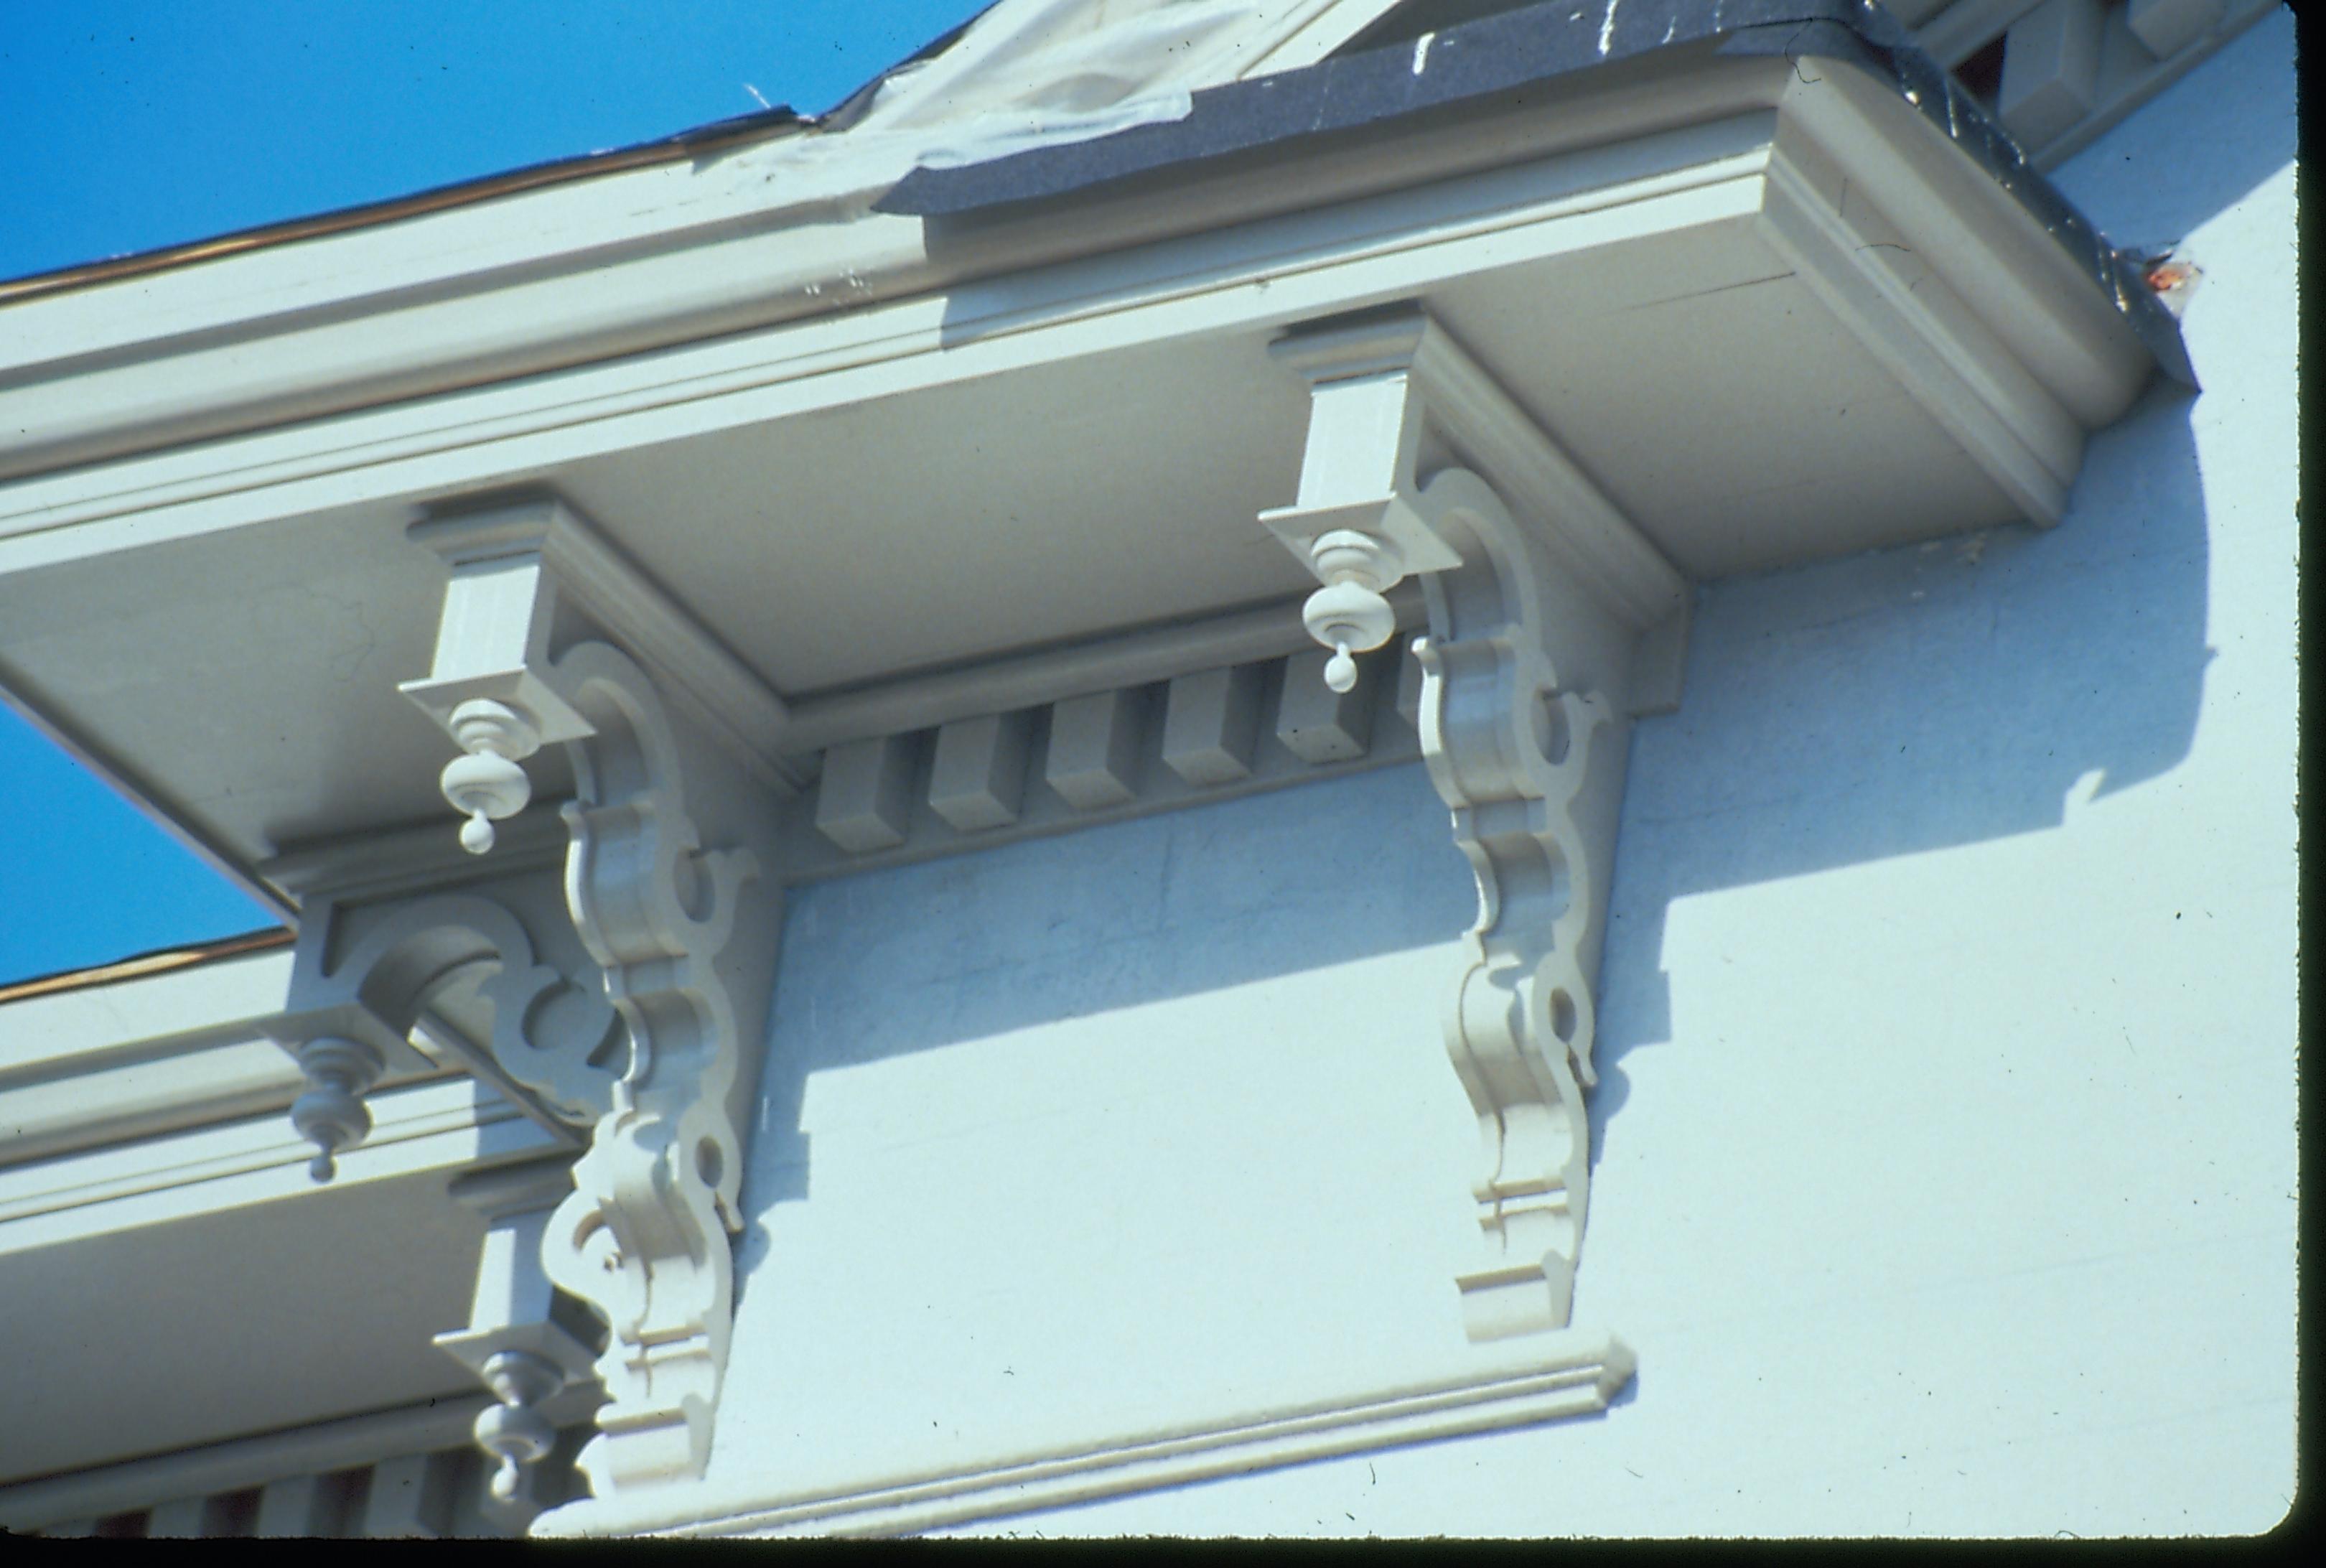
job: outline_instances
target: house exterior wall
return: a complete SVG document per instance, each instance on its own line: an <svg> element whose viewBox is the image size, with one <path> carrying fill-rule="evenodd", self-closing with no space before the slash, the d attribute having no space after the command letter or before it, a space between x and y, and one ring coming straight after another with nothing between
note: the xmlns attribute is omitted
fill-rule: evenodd
<svg viewBox="0 0 2326 1568"><path fill-rule="evenodd" d="M2163 388L2092 444L2066 521L1709 586L1699 600L1681 709L1635 728L1600 995L1593 1193L1574 1319L1622 1335L1640 1370L1605 1416L1358 1455L962 1526L966 1534L1503 1535L2243 1533L2275 1525L2293 1494L2295 524L2293 28L2277 13L2059 170L2054 181L2121 247L2179 246L2202 271L2183 322L2204 395ZM712 1483L861 1479L1216 1412L1266 1392L1390 1383L1467 1356L1451 1274L1469 1265L1475 1130L1437 1022L1475 897L1423 770L1412 765L793 891L781 957Z"/></svg>

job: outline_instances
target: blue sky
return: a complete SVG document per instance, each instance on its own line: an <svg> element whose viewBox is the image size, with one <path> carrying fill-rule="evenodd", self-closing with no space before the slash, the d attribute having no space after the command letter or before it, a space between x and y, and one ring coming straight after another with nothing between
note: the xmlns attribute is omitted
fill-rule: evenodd
<svg viewBox="0 0 2326 1568"><path fill-rule="evenodd" d="M822 113L879 71L983 9L982 0L404 0L396 4L287 5L254 0L76 0L7 5L0 60L0 279L399 195L543 161L640 142L776 104ZM10 711L0 710L0 984L268 926L274 919Z"/></svg>

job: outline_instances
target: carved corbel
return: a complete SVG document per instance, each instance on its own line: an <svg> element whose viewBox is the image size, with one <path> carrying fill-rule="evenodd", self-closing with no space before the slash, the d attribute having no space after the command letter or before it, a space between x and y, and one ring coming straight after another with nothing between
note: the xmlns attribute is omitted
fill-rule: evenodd
<svg viewBox="0 0 2326 1568"><path fill-rule="evenodd" d="M541 1162L473 1173L454 1181L451 1194L487 1218L469 1326L437 1336L433 1342L476 1375L498 1402L480 1412L472 1428L476 1444L497 1464L489 1492L506 1508L539 1511L524 1494L527 1470L553 1450L558 1433L539 1408L567 1386L590 1380L594 1352L572 1322L566 1298L560 1296L544 1270L542 1243L554 1208L572 1191L570 1171L563 1162Z"/></svg>
<svg viewBox="0 0 2326 1568"><path fill-rule="evenodd" d="M427 1067L408 1041L423 1016L453 977L488 967L477 990L492 1009L490 1033L480 1059L460 1041L470 1066L526 1108L556 1125L588 1127L609 1107L625 1047L619 1017L601 994L596 969L572 930L553 877L520 872L481 890L366 900L312 891L304 901L286 1009L268 1022L269 1032L296 1058L311 1086L292 1106L293 1125L319 1150L310 1172L320 1181L332 1179L336 1155L362 1143L372 1125L363 1095L392 1066L401 1072Z"/></svg>
<svg viewBox="0 0 2326 1568"><path fill-rule="evenodd" d="M452 566L435 669L401 687L475 758L463 720L479 699L498 703L567 751L576 798L562 808L569 836L563 886L569 914L628 1034L628 1057L541 1244L546 1277L589 1306L609 1329L597 1370L609 1397L579 1465L598 1495L702 1474L726 1358L734 1283L730 1234L740 1228L741 1130L749 1125L775 956L779 893L758 871L772 861L773 793L792 787L773 748L784 717L781 702L559 502L535 499L490 512L423 521L413 532ZM491 819L495 800L456 795L450 769L445 793L464 814Z"/></svg>
<svg viewBox="0 0 2326 1568"><path fill-rule="evenodd" d="M1311 422L1298 502L1261 518L1323 583L1304 615L1312 635L1341 660L1387 639L1394 624L1381 596L1407 573L1422 577L1429 631L1414 645L1424 677L1419 714L1424 759L1477 882L1481 909L1444 1015L1445 1043L1479 1123L1483 1155L1474 1188L1484 1258L1457 1278L1468 1337L1484 1340L1567 1325L1586 1209L1589 1136L1584 1090L1593 1083L1594 997L1628 736L1644 663L1650 684L1668 677L1686 608L1686 585L1478 365L1424 313L1409 311L1296 334L1273 347L1311 385Z"/></svg>

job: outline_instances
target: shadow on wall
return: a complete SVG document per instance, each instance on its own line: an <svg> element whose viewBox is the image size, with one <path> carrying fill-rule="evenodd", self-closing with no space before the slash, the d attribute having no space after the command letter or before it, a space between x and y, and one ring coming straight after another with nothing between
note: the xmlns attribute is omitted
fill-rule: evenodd
<svg viewBox="0 0 2326 1568"><path fill-rule="evenodd" d="M954 857L810 884L790 894L745 1207L752 1214L805 1193L807 1148L798 1118L810 1074L1456 939L1475 917L1475 889L1426 772L1418 763Z"/></svg>
<svg viewBox="0 0 2326 1568"><path fill-rule="evenodd" d="M1600 1087L1593 1104L1595 1160L1628 1087L1619 1061L1628 1049L1670 1037L1670 997L1661 965L1666 910L1685 895L2057 826L2070 795L2088 801L2155 779L2187 755L2204 690L2209 563L2207 509L2187 391L2158 386L2130 415L2090 441L2067 516L2054 531L2006 528L1975 541L1896 551L1707 588L1700 597L1683 708L1636 729L1598 1003ZM2296 153L2290 14L2272 14L2060 171L2061 187L2119 247L2153 253L2173 246L2286 167Z"/></svg>
<svg viewBox="0 0 2326 1568"><path fill-rule="evenodd" d="M2017 527L1716 585L1700 594L1683 707L1635 728L1601 981L1595 1134L1625 1097L1619 1059L1630 1047L1668 1039L1670 1004L1661 964L1666 909L1680 897L2060 826L2068 798L2094 798L2160 776L2188 753L2203 689L2208 556L2204 505L2185 392L2160 387L2133 414L2093 442L2067 519L2050 533Z"/></svg>
<svg viewBox="0 0 2326 1568"><path fill-rule="evenodd" d="M1625 1097L1624 1053L1669 1036L1670 1000L1661 966L1666 910L1677 898L2058 827L2069 799L2110 795L2159 777L2187 756L2205 686L2209 555L2205 502L2186 391L2163 386L2089 446L2067 519L2054 531L2014 527L1708 586L1700 596L1682 709L1635 728L1600 990L1594 1158ZM792 896L747 1205L752 1214L805 1193L809 1154L798 1115L812 1072L1454 939L1475 917L1475 891L1425 774L1417 765L804 888ZM2174 242L2285 164L2294 135L2283 43L2266 22L2228 51L2262 61L2200 72L2071 165L2071 187L2105 229L2134 247ZM2282 105L2220 89L2262 78ZM766 1245L756 1225L743 1258L747 1274Z"/></svg>
<svg viewBox="0 0 2326 1568"><path fill-rule="evenodd" d="M2069 518L2053 532L2013 527L1712 586L1701 595L1682 710L1635 728L1601 983L1593 1158L1624 1097L1624 1052L1666 1037L1670 1007L1661 961L1665 909L1679 897L2059 826L2070 792L2109 793L2159 776L2188 752L2206 669L2207 539L2186 393L2162 388L2093 445ZM1475 890L1424 769L1415 765L801 887L791 895L745 1206L751 1215L806 1194L810 1160L799 1115L810 1074L1457 938L1475 917ZM755 1223L743 1258L746 1274L766 1246ZM1415 1008L1434 1025L1440 996Z"/></svg>

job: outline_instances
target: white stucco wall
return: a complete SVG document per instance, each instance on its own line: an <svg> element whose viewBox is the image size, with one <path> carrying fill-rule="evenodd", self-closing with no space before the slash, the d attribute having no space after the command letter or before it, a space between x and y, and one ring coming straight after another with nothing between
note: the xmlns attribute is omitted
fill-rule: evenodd
<svg viewBox="0 0 2326 1568"><path fill-rule="evenodd" d="M2065 523L1712 586L1701 598L1682 710L1636 730L1603 982L1593 1205L1575 1315L1621 1333L1640 1355L1638 1377L1605 1417L1321 1463L998 1522L970 1533L1335 1535L2115 1534L2262 1531L2293 1495L2295 466L2293 29L2277 13L2061 171L2057 182L2120 245L2178 242L2203 271L2184 323L2205 395L2163 390L2094 443ZM1244 1389L1444 1364L1462 1352L1451 1273L1466 1261L1473 1126L1439 1043L1437 1014L1474 897L1424 774L1411 767L796 891L785 936L766 1106L746 1190L752 1225L712 1479L861 1474L1234 1402Z"/></svg>

